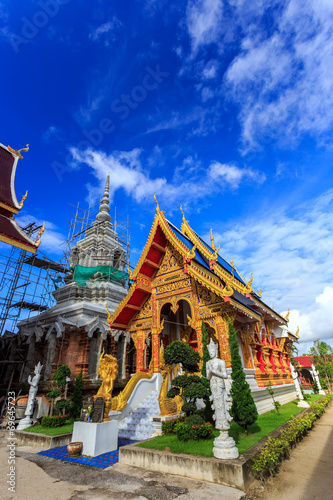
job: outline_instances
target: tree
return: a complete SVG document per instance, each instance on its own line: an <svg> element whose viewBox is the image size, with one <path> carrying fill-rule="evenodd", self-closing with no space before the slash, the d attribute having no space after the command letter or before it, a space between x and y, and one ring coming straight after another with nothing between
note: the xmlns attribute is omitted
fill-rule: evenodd
<svg viewBox="0 0 333 500"><path fill-rule="evenodd" d="M52 379L55 383L56 387L50 392L45 395L52 399L51 408L51 417L53 413L54 400L60 396L64 393L64 398L56 403L56 408L58 411L62 410L64 415L66 407L69 407L69 403L66 398L67 390L67 378L71 373L71 371L67 364L64 364L59 367L53 375Z"/></svg>
<svg viewBox="0 0 333 500"><path fill-rule="evenodd" d="M237 335L231 320L229 319L228 323L229 329L229 341L231 357L231 365L232 371L231 375L232 381L231 391L232 401L231 414L235 422L239 425L244 428L246 436L248 433L248 427L254 423L258 417L257 409L253 399L249 385L246 381L245 374L242 365L237 339Z"/></svg>
<svg viewBox="0 0 333 500"><path fill-rule="evenodd" d="M321 382L324 388L326 387L329 392L332 392L333 380L333 369L332 358L333 350L331 346L324 342L319 340L314 341L314 345L310 349L310 354L314 359L315 369L318 371Z"/></svg>
<svg viewBox="0 0 333 500"><path fill-rule="evenodd" d="M193 415L197 409L196 404L196 399L208 396L208 391L203 378L193 374L199 372L200 355L195 349L180 341L174 341L164 350L164 360L167 365L180 364L180 362L185 373L174 378L171 383L171 387L167 394L168 398L173 398L178 395L180 395L184 398L185 402L182 407L182 411L186 413L187 416Z"/></svg>
<svg viewBox="0 0 333 500"><path fill-rule="evenodd" d="M206 376L206 365L210 358L209 352L207 347L209 343L209 338L206 326L202 319L202 324L201 328L202 336L203 354L202 359L203 363L202 365L201 372L203 379L208 391L208 395L204 397L205 408L204 412L205 420L211 422L213 421L213 411L211 405L210 397L211 393L210 384Z"/></svg>
<svg viewBox="0 0 333 500"><path fill-rule="evenodd" d="M76 419L80 417L81 409L83 405L83 400L82 389L83 385L82 378L82 371L81 371L75 380L74 386L74 390L73 395L71 399L71 403L70 412L71 416Z"/></svg>

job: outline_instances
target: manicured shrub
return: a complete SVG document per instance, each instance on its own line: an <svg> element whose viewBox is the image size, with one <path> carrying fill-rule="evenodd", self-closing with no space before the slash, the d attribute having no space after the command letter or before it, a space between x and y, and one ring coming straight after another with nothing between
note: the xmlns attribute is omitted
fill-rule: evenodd
<svg viewBox="0 0 333 500"><path fill-rule="evenodd" d="M82 376L82 370L77 377L76 377L74 385L74 390L73 395L71 399L70 415L74 418L77 419L80 417L81 409L83 405L83 400L82 389L83 385Z"/></svg>
<svg viewBox="0 0 333 500"><path fill-rule="evenodd" d="M300 417L291 419L288 425L288 427L281 432L280 437L275 439L269 438L266 444L262 449L260 453L257 457L252 457L253 462L252 469L256 471L258 479L263 480L267 474L271 473L274 475L277 468L283 457L289 455L289 449L303 438L313 426L317 418L319 418L325 410L325 408L329 402L333 399L333 395L328 395L318 402L311 405L311 410Z"/></svg>
<svg viewBox="0 0 333 500"><path fill-rule="evenodd" d="M62 364L56 371L52 377L52 380L56 381L58 387L64 387L66 384L66 378L70 376L71 372L70 367L66 364Z"/></svg>
<svg viewBox="0 0 333 500"><path fill-rule="evenodd" d="M188 441L192 436L192 428L188 425L185 423L184 422L176 424L175 429L176 435L178 440L181 441Z"/></svg>
<svg viewBox="0 0 333 500"><path fill-rule="evenodd" d="M186 418L185 421L186 424L191 426L202 425L205 423L202 417L196 414L195 414Z"/></svg>
<svg viewBox="0 0 333 500"><path fill-rule="evenodd" d="M69 408L70 406L70 401L65 399L60 399L62 400L58 400L55 406L55 409L60 412L61 410L65 410Z"/></svg>
<svg viewBox="0 0 333 500"><path fill-rule="evenodd" d="M213 437L212 434L214 429L212 425L208 422L206 422L202 425L196 426L196 439L205 439Z"/></svg>
<svg viewBox="0 0 333 500"><path fill-rule="evenodd" d="M184 422L185 421L185 417L179 417L179 418L166 421L162 422L162 433L165 434L171 434L175 433L175 425L180 422Z"/></svg>
<svg viewBox="0 0 333 500"><path fill-rule="evenodd" d="M231 357L231 365L232 371L231 376L232 380L231 391L232 401L231 414L235 422L239 425L244 428L246 436L248 427L254 423L258 417L257 409L253 399L249 385L246 381L245 374L242 365L236 333L232 321L229 319L229 341Z"/></svg>
<svg viewBox="0 0 333 500"><path fill-rule="evenodd" d="M200 354L194 349L181 341L174 341L164 350L164 360L166 364L171 365L181 363L184 372L185 373L174 378L171 383L171 387L167 394L167 398L173 398L178 395L181 395L185 401L182 407L182 411L185 412L187 416L193 415L196 411L196 400L208 396L208 388L202 377L193 374L199 371Z"/></svg>

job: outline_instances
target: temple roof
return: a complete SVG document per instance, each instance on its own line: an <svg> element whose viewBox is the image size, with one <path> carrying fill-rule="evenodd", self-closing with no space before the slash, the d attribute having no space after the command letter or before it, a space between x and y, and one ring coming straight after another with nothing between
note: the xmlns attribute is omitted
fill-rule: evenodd
<svg viewBox="0 0 333 500"><path fill-rule="evenodd" d="M15 177L18 159L22 157L20 151L12 150L9 146L7 147L0 143L0 240L11 245L25 250L34 253L37 249L40 243L40 237L44 229L39 234L34 242L18 225L13 218L14 215L18 214L28 193L24 195L21 202L18 202L15 191ZM28 147L23 150L27 151Z"/></svg>
<svg viewBox="0 0 333 500"><path fill-rule="evenodd" d="M247 283L235 268L218 255L218 249L210 246L201 239L190 227L184 216L181 231L172 223L167 220L157 204L156 215L147 241L141 256L130 278L134 282L131 286L127 295L109 319L111 327L125 331L129 323L141 308L153 290L151 282L159 268L166 250L167 241L184 259L184 272L211 291L236 308L241 315L249 316L257 322L263 316L270 320L275 320L280 324L287 324L286 319L281 316L263 303L260 299L260 295L251 288L252 279Z"/></svg>
<svg viewBox="0 0 333 500"><path fill-rule="evenodd" d="M11 214L17 214L21 208L16 196L14 184L17 165L19 158L10 152L7 147L6 147L0 143L0 177L1 181L0 186L0 208L2 209L2 213L7 212L7 217Z"/></svg>
<svg viewBox="0 0 333 500"><path fill-rule="evenodd" d="M309 356L297 356L299 357L294 357L295 361L300 365L305 368L311 368L312 364L314 364L314 362L313 357Z"/></svg>

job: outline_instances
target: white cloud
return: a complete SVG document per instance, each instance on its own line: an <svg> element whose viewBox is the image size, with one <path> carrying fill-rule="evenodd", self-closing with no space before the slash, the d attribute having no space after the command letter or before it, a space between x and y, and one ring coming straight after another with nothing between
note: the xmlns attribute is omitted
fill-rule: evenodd
<svg viewBox="0 0 333 500"><path fill-rule="evenodd" d="M46 131L44 133L43 131L42 138L43 140L48 143L55 139L61 139L62 135L61 129L54 125L50 125Z"/></svg>
<svg viewBox="0 0 333 500"><path fill-rule="evenodd" d="M112 33L118 28L121 26L121 22L115 17L113 17L112 21L109 21L97 27L94 31L89 34L89 38L94 41L97 41L104 37L104 35ZM104 40L105 45L108 45L108 40Z"/></svg>
<svg viewBox="0 0 333 500"><path fill-rule="evenodd" d="M265 175L251 169L247 168L240 169L234 165L224 164L217 162L213 162L210 166L209 173L210 177L216 181L223 181L229 184L231 188L237 189L244 178L251 179L260 184L262 184L266 179Z"/></svg>
<svg viewBox="0 0 333 500"><path fill-rule="evenodd" d="M189 0L186 13L186 24L191 40L193 55L197 52L200 47L211 43L215 42L220 32L220 25L223 13L223 4L222 0Z"/></svg>
<svg viewBox="0 0 333 500"><path fill-rule="evenodd" d="M321 1L315 2L300 0L290 0L283 9L279 10L274 20L276 27L275 31L268 36L261 23L249 23L245 31L240 52L230 65L226 75L226 80L229 85L230 94L240 105L240 119L243 129L242 133L245 150L260 147L260 142L263 137L277 138L282 145L291 144L308 134L320 140L323 133L330 136L333 120L333 66L331 62L333 50L333 3ZM237 13L241 16L242 10Z"/></svg>
<svg viewBox="0 0 333 500"><path fill-rule="evenodd" d="M232 228L222 233L217 226L214 232L215 243L222 242L220 254L230 261L233 257L236 267L249 279L250 272L254 274L254 285L257 290L263 285L263 300L270 305L274 304L275 310L286 312L290 307L290 328L295 331L300 325L301 341L309 342L319 338L329 340L333 343L333 321L332 317L333 303L333 290L331 285L333 281L333 190L329 190L316 199L297 208L292 214L290 209L272 207L270 212L260 213L233 224ZM205 238L210 238L208 233Z"/></svg>
<svg viewBox="0 0 333 500"><path fill-rule="evenodd" d="M191 157L186 158L181 166L175 169L173 180L169 181L163 177L150 178L149 172L142 167L140 158L141 150L136 148L129 152L119 151L108 155L103 152L90 149L82 151L75 148L71 150L75 163L86 163L92 170L99 183L97 186L88 185L89 197L89 203L97 200L102 194L107 174L110 173L110 195L112 199L115 192L120 189L124 190L128 196L132 196L139 203L145 200L152 200L154 192L170 207L177 201L182 200L185 191L188 202L206 197L227 188L237 189L242 181L249 181L261 184L265 180L264 175L247 168L242 169L234 165L230 165L213 162L205 171L198 160Z"/></svg>

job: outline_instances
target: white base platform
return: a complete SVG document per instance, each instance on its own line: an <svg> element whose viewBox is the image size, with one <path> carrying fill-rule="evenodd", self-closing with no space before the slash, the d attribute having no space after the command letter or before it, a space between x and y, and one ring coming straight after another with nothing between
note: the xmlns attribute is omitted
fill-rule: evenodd
<svg viewBox="0 0 333 500"><path fill-rule="evenodd" d="M83 442L82 454L93 457L116 450L118 446L118 420L106 421L108 422L97 423L75 422L72 437L72 442Z"/></svg>

